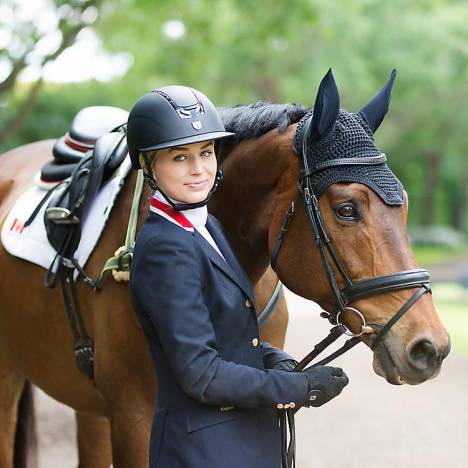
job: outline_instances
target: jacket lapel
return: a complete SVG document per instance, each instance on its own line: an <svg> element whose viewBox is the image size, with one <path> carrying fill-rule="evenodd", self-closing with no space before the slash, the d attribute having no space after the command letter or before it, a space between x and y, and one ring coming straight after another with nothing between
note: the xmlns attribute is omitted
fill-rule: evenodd
<svg viewBox="0 0 468 468"><path fill-rule="evenodd" d="M208 254L211 261L220 269L233 281L238 285L251 300L254 301L254 293L250 281L239 264L224 237L214 225L208 216L206 227L226 260L226 262L213 247L199 232L195 230L195 238L204 248L204 249Z"/></svg>
<svg viewBox="0 0 468 468"><path fill-rule="evenodd" d="M206 227L226 260L226 262L207 240L195 229L191 233L204 250L208 255L211 261L242 289L245 294L255 303L255 297L253 289L249 279L235 257L224 236L218 229L208 215ZM156 221L171 222L157 213L150 212L151 217Z"/></svg>

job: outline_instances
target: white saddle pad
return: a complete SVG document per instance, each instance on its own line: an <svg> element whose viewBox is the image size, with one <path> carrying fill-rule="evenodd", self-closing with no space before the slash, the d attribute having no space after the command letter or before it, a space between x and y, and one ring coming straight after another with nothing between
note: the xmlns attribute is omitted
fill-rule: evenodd
<svg viewBox="0 0 468 468"><path fill-rule="evenodd" d="M24 228L24 224L47 191L35 185L20 196L6 218L1 231L1 241L6 251L13 255L34 263L48 269L57 253L48 241L44 223L44 213L48 203L46 202L28 227ZM75 257L80 265L84 267L102 233L117 196L123 186L125 177L131 169L131 165L128 155L113 175L100 190L91 202L88 214L83 224L81 239ZM79 272L75 272L75 281Z"/></svg>

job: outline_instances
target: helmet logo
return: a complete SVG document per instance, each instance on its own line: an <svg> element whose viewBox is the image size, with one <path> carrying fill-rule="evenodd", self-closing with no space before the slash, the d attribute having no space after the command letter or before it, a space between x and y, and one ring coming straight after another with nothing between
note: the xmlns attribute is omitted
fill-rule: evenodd
<svg viewBox="0 0 468 468"><path fill-rule="evenodd" d="M202 128L202 124L201 121L198 120L196 121L191 122L192 125L195 130L200 130Z"/></svg>

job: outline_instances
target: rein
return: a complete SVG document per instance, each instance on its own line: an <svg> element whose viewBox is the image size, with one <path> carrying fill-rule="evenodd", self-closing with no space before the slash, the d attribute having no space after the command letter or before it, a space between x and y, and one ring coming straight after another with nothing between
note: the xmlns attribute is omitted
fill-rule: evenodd
<svg viewBox="0 0 468 468"><path fill-rule="evenodd" d="M299 122L296 132L297 143L301 150L299 155L302 165L298 182L298 190L302 197L315 243L319 250L322 263L325 269L329 286L335 301L335 307L329 312L322 312L321 316L328 319L334 326L327 337L315 346L313 350L299 362L294 371L299 372L307 368L308 364L343 334L351 336L340 348L325 358L311 365L310 368L329 363L361 342L360 336L364 334L374 335L370 349L374 350L383 343L383 338L396 322L427 292L431 292L430 275L425 269L411 269L373 278L353 282L340 260L326 231L318 202L311 179L311 175L325 168L347 165L366 165L385 164L386 158L384 154L374 157L332 159L311 167L307 158L308 138L312 117L310 112ZM383 293L415 287L419 288L379 331L368 325L364 315L357 309L348 305L357 299ZM282 468L295 467L295 435L294 410L280 410L280 424L282 443ZM278 237L272 252L271 265L274 266L295 210L294 200L288 209ZM360 332L355 334L348 330L339 317L347 311L351 312L359 317L362 323ZM343 289L339 287L334 267L345 282ZM289 443L287 446L287 424L289 424ZM298 132L305 125L304 133Z"/></svg>

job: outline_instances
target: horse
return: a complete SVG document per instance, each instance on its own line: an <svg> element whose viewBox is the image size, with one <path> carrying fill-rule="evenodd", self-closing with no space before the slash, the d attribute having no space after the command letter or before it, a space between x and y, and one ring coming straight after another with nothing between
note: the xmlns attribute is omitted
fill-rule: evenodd
<svg viewBox="0 0 468 468"><path fill-rule="evenodd" d="M77 287L87 328L95 343L94 381L77 371L74 362L71 331L66 321L61 297L57 288L48 289L43 286L44 270L38 266L12 256L1 246L0 267L4 273L0 288L0 371L2 378L0 389L0 456L2 468L17 467L27 444L21 442L16 430L30 411L30 382L38 386L55 399L73 408L76 413L80 467L108 467L148 466L148 443L155 400L157 396L157 379L141 329L133 313L127 284L114 282L107 276L101 291L97 293L80 281ZM223 109L221 113L227 129L236 133L236 137L219 147L219 163L224 173L223 183L209 205L209 210L221 221L231 244L255 288L258 312L266 303L278 277L290 290L319 304L324 310L333 311L336 296L330 287L329 276L317 239L311 232L307 206L302 201L298 185L302 169L294 144L298 123L311 113L311 108L296 104L257 104ZM324 227L342 264L353 281L385 276L417 268L407 235L408 199L405 191L403 204L390 206L370 187L363 183L336 182L329 185L317 200ZM449 337L437 314L430 294L422 294L384 336L374 352L373 370L392 384L418 384L436 376L450 347ZM50 157L53 140L45 140L14 149L0 156L0 220L2 225L16 199L32 185L33 176ZM137 173L131 173L113 209L104 232L86 265L88 273L96 277L104 263L123 242ZM375 330L382 328L411 297L415 286L358 298L350 303ZM288 319L285 301L283 296L261 331L260 339L283 348ZM361 318L348 310L340 320L372 349L372 333L360 334ZM314 108L314 115L328 116L326 93L320 87ZM147 215L151 192L145 187L138 211L138 228ZM345 286L336 264L330 266L340 288ZM348 216L350 206L359 207L359 219ZM279 237L281 244L272 269L270 263ZM290 212L291 202L295 203L294 214L285 226L285 213Z"/></svg>

